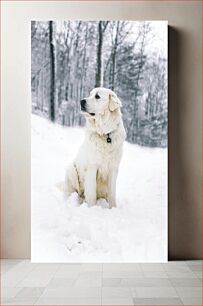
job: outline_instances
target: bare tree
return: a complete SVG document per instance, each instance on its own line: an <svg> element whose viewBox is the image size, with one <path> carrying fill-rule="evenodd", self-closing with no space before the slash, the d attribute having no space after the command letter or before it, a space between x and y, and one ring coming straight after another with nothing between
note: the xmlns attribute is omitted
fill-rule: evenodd
<svg viewBox="0 0 203 306"><path fill-rule="evenodd" d="M116 32L115 39L112 52L112 65L111 82L111 89L114 90L115 82L115 78L116 64L116 60L118 44L119 31L120 27L120 21L117 21L116 24Z"/></svg>
<svg viewBox="0 0 203 306"><path fill-rule="evenodd" d="M132 139L135 143L138 135L139 125L140 122L138 114L138 110L139 104L138 97L140 89L139 83L144 69L144 67L146 60L145 52L147 36L150 30L150 26L149 23L145 22L144 22L141 28L141 38L139 55L138 66L137 74L135 80L134 100L133 111L133 116L131 122L131 130L133 131L133 135Z"/></svg>
<svg viewBox="0 0 203 306"><path fill-rule="evenodd" d="M95 87L103 86L103 66L102 51L104 35L106 29L109 22L107 21L99 21L98 26L98 37L97 54L97 65L96 72L95 83Z"/></svg>
<svg viewBox="0 0 203 306"><path fill-rule="evenodd" d="M53 21L49 21L49 37L50 55L50 117L51 121L55 121L55 53L54 49L53 26Z"/></svg>
<svg viewBox="0 0 203 306"><path fill-rule="evenodd" d="M115 88L116 83L117 67L116 63L117 61L117 55L119 48L124 42L126 38L130 33L132 29L132 24L129 25L129 22L125 21L112 21L111 24L111 30L112 44L111 53L109 59L107 63L107 67L108 65L110 66L109 77L109 86L113 91Z"/></svg>

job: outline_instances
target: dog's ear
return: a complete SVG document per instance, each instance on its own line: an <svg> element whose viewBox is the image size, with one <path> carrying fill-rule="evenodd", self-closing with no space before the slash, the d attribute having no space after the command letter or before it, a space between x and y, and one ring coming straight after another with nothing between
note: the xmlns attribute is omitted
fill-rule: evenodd
<svg viewBox="0 0 203 306"><path fill-rule="evenodd" d="M122 107L122 104L120 100L115 93L111 92L113 93L110 93L109 98L109 107L110 111L113 111L120 107Z"/></svg>

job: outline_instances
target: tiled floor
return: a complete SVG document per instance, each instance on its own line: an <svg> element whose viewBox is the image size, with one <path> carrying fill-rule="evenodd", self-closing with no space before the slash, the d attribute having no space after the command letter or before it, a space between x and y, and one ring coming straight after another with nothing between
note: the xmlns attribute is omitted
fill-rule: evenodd
<svg viewBox="0 0 203 306"><path fill-rule="evenodd" d="M1 260L1 283L2 287L1 294L2 298L1 305L194 305L202 305L202 261L187 261L171 262L164 264L32 264L27 260Z"/></svg>

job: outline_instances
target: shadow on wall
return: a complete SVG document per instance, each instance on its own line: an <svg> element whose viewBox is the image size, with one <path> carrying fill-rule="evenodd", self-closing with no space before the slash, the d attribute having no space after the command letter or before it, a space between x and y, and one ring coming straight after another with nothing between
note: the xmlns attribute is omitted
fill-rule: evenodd
<svg viewBox="0 0 203 306"><path fill-rule="evenodd" d="M201 226L200 217L201 203L199 203L199 195L194 187L195 182L190 182L195 173L191 177L190 169L188 162L188 153L186 152L190 136L186 136L185 125L192 125L192 121L188 122L184 116L185 101L181 92L186 89L180 87L185 86L182 79L184 67L183 56L184 49L182 41L181 42L183 33L172 27L169 27L169 58L169 69L168 73L169 77L168 91L169 95L168 100L168 113L169 119L168 123L169 163L169 181L168 192L169 198L168 203L169 219L168 238L169 244L168 248L169 252L169 260L178 260L200 258L201 250Z"/></svg>

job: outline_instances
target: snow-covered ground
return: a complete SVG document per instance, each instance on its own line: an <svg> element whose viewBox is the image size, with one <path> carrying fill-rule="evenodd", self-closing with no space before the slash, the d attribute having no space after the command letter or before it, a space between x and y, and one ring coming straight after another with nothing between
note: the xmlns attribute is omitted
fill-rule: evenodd
<svg viewBox="0 0 203 306"><path fill-rule="evenodd" d="M163 262L167 260L167 150L158 148L147 148L125 142L123 158L120 167L117 185L117 208L108 209L108 204L103 200L98 201L97 206L89 208L86 203L79 205L77 194L73 194L66 202L59 187L64 178L66 165L73 159L84 136L84 130L80 128L65 128L32 114L32 262Z"/></svg>

